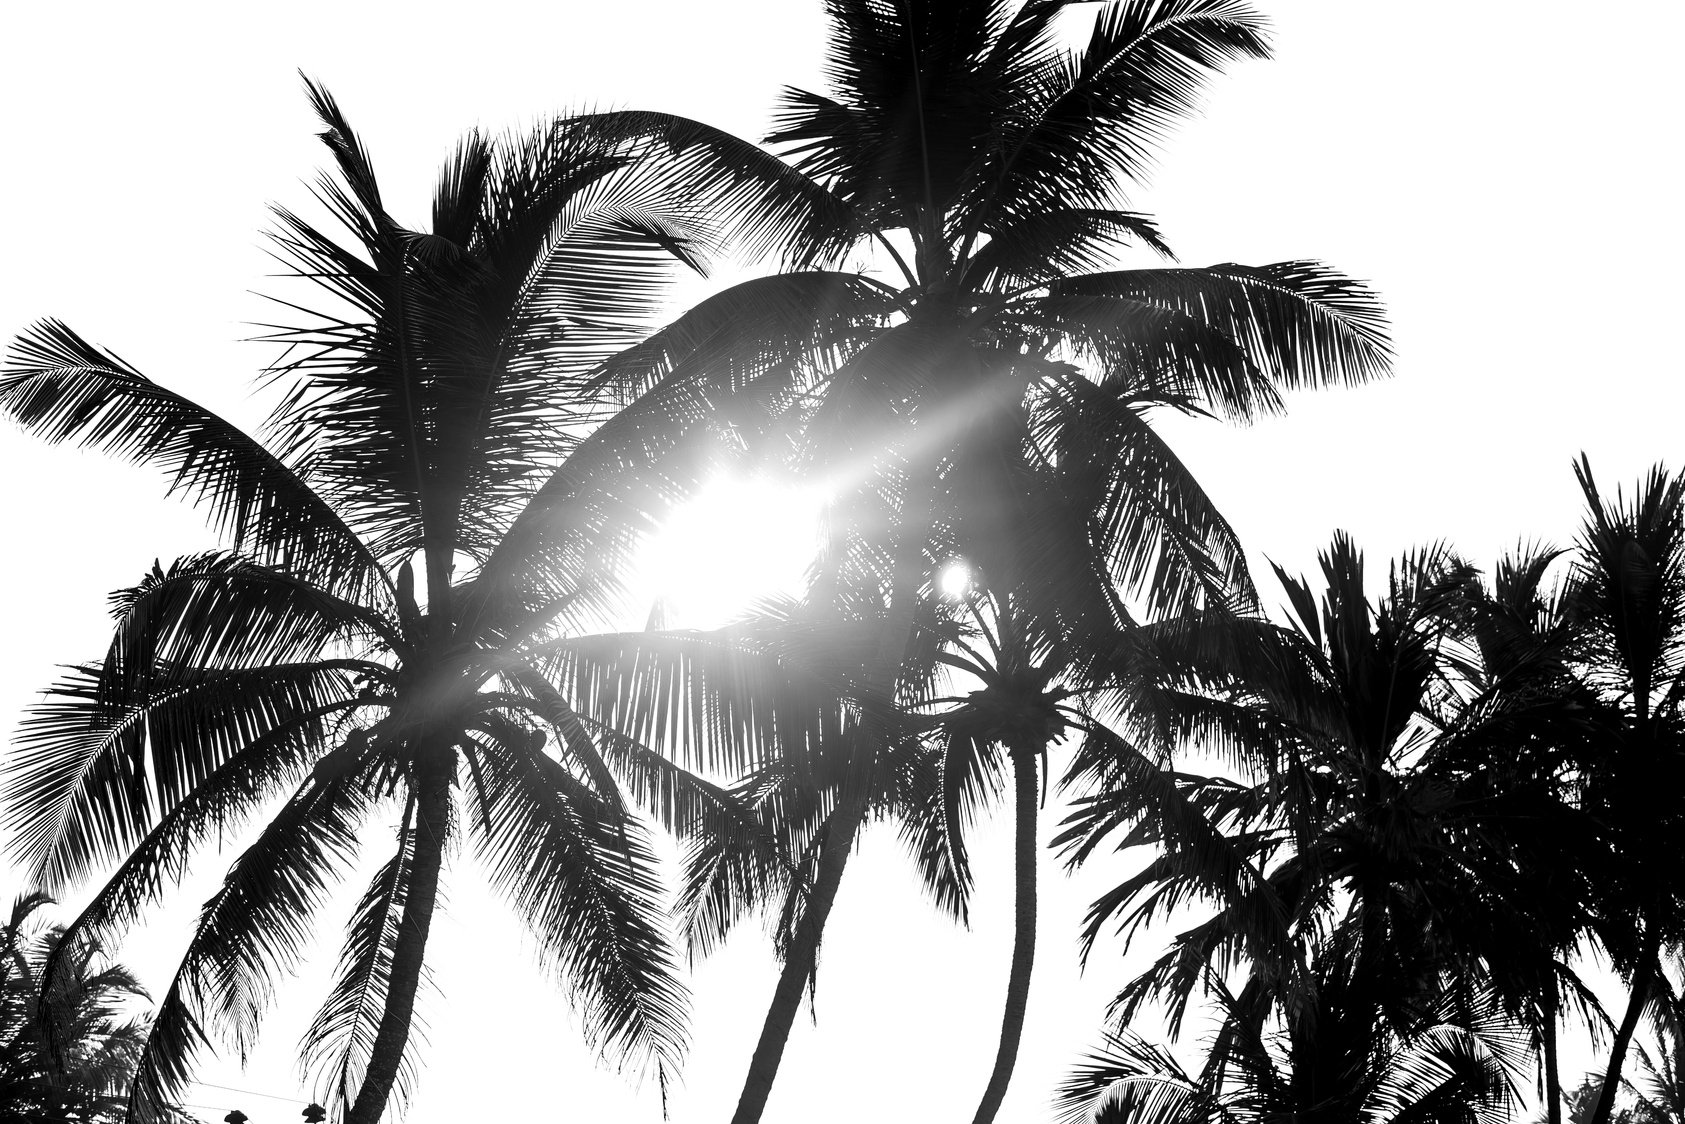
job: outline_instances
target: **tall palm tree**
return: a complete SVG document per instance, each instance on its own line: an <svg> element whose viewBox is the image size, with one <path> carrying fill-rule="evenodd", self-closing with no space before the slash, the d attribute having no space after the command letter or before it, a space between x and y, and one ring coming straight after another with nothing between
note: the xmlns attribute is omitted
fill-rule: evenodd
<svg viewBox="0 0 1685 1124"><path fill-rule="evenodd" d="M1469 638L1480 658L1462 665L1472 684L1489 697L1520 696L1552 700L1548 707L1521 710L1532 718L1499 735L1495 748L1507 748L1506 757L1533 759L1535 775L1552 761L1558 763L1558 776L1574 776L1586 750L1594 748L1604 723L1586 718L1596 710L1595 698L1585 686L1576 662L1577 625L1570 610L1573 582L1546 583L1565 551L1536 547L1500 561L1489 585L1472 583L1466 591ZM1537 889L1532 900L1555 902L1559 911L1549 927L1556 935L1549 941L1517 940L1504 964L1514 971L1531 958L1533 999L1521 1016L1532 1027L1540 1054L1547 1124L1561 1124L1564 1099L1557 1037L1560 1022L1576 1008L1589 1019L1605 1019L1600 1006L1565 967L1593 918L1596 902L1583 897L1596 881L1581 882L1572 868L1534 862L1526 875ZM1558 797L1570 805L1577 803L1570 785ZM1494 774L1505 778L1517 775L1511 768Z"/></svg>
<svg viewBox="0 0 1685 1124"><path fill-rule="evenodd" d="M1664 857L1685 823L1667 794L1685 780L1685 591L1685 478L1654 468L1628 498L1618 493L1611 501L1599 492L1588 461L1582 457L1575 469L1588 509L1580 539L1570 608L1581 642L1580 659L1584 675L1600 701L1609 735L1581 763L1583 805L1609 827L1615 861L1604 865L1605 881L1599 887L1596 935L1630 986L1629 1004L1614 1036L1592 1124L1608 1124L1626 1053L1645 1010L1659 995L1662 951L1685 942L1685 890L1675 865Z"/></svg>
<svg viewBox="0 0 1685 1124"><path fill-rule="evenodd" d="M592 116L582 126L634 146L689 186L751 253L776 258L786 269L722 291L602 368L601 384L687 419L703 404L722 410L743 435L793 408L801 426L795 465L831 487L828 546L812 596L821 605L870 595L882 628L858 770L833 805L814 882L746 1078L734 1124L759 1120L854 838L867 814L871 754L883 751L913 619L948 542L972 560L994 594L1038 605L1053 542L1069 541L1068 510L1028 506L1016 476L1046 459L1057 403L1076 403L1123 454L1104 467L1110 502L1088 509L1115 525L1109 577L1165 610L1244 583L1244 563L1228 526L1147 420L1155 408L1244 419L1280 408L1284 389L1368 379L1386 370L1387 348L1379 307L1364 287L1313 261L1201 268L1112 268L1126 245L1168 253L1151 221L1125 207L1121 187L1141 174L1157 141L1195 102L1206 77L1233 60L1265 54L1259 18L1240 0L1121 0L1101 4L1080 50L1065 45L1065 0L832 0L827 94L787 90L765 150L686 118L643 112ZM1015 1058L1010 1017L977 1121L990 1119ZM885 268L860 274L835 267L854 253L876 253Z"/></svg>
<svg viewBox="0 0 1685 1124"><path fill-rule="evenodd" d="M131 1009L148 998L131 973L119 965L101 963L97 949L87 945L68 950L54 986L45 987L45 962L64 941L64 928L40 922L39 911L52 902L45 894L33 893L15 900L8 923L0 927L0 1117L9 1120L48 1120L94 1124L113 1124L122 1119L126 1093L145 1039L146 1025ZM187 1119L172 1109L165 1113L172 1119Z"/></svg>
<svg viewBox="0 0 1685 1124"><path fill-rule="evenodd" d="M32 432L163 468L174 491L206 506L230 548L177 560L113 597L116 632L103 660L70 668L25 723L9 762L3 799L18 852L50 887L120 864L73 924L47 972L50 990L74 971L67 949L115 939L184 869L193 847L274 808L208 903L147 1035L131 1096L132 1118L154 1115L182 1085L208 1032L242 1049L254 1036L277 983L308 947L330 887L348 872L370 823L389 825L394 842L351 919L335 983L304 1043L328 1098L352 1124L374 1124L403 1083L424 957L447 852L465 834L581 1008L586 1034L607 1053L668 1079L683 1049L685 996L666 945L654 853L613 772L679 791L691 812L710 798L592 706L575 708L566 671L579 635L616 593L616 574L666 494L659 478L637 474L637 418L618 430L581 386L583 373L640 336L670 265L703 233L623 159L575 131L549 128L495 142L473 134L443 169L428 229L404 228L387 212L368 156L330 95L309 86L339 176L322 180L318 197L352 236L346 244L283 210L278 247L326 299L274 335L291 347L274 377L292 380L266 445L50 321L19 338L0 379L0 409Z"/></svg>

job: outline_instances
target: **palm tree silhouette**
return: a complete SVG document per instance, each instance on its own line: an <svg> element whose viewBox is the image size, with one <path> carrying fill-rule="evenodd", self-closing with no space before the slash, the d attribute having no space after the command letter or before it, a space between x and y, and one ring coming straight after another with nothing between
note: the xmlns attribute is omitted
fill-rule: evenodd
<svg viewBox="0 0 1685 1124"><path fill-rule="evenodd" d="M1210 986L1222 1013L1204 1064L1191 1074L1168 1051L1126 1031L1116 1032L1069 1075L1057 1092L1054 1104L1060 1124L1249 1124L1285 1119L1312 1121L1362 1119L1387 1124L1502 1124L1517 1105L1516 1087L1527 1060L1525 1035L1490 996L1441 995L1404 1034L1388 1027L1339 985L1340 958L1349 950L1329 948L1316 961L1313 1006L1281 1032L1271 1033L1266 1008L1232 993L1217 979Z"/></svg>
<svg viewBox="0 0 1685 1124"><path fill-rule="evenodd" d="M50 990L75 971L66 949L115 938L184 868L191 848L281 801L210 900L146 1038L130 1100L135 1118L156 1114L182 1085L209 1030L240 1049L251 1041L278 981L308 947L330 887L348 872L370 819L395 825L396 846L365 891L348 931L334 987L304 1042L327 1100L353 1124L373 1124L404 1082L424 958L446 853L465 834L581 1007L585 1032L604 1052L668 1080L684 1046L685 997L666 944L655 857L613 771L672 788L666 761L569 694L582 631L613 598L629 552L672 491L630 471L637 452L582 389L584 372L641 336L671 265L706 235L645 176L577 131L549 127L497 141L470 135L443 170L428 230L407 230L387 213L367 154L327 91L309 86L338 170L317 195L352 238L344 244L288 211L279 211L281 255L320 289L321 311L283 303L303 324L274 329L289 350L274 374L293 387L271 419L273 449L51 321L19 338L0 382L0 408L31 431L163 468L174 490L205 506L231 547L160 566L112 601L117 630L103 660L71 668L24 724L3 793L18 852L49 887L121 863L74 923L47 973ZM692 811L706 790L681 791Z"/></svg>
<svg viewBox="0 0 1685 1124"><path fill-rule="evenodd" d="M39 922L38 912L52 901L45 894L35 893L18 897L0 934L0 1117L11 1120L60 1120L112 1124L123 1118L126 1093L145 1039L146 1025L130 1008L148 997L131 973L118 964L100 965L99 951L87 943L66 950L54 986L45 987L45 962L65 942L64 928ZM166 1107L167 1119L186 1121L185 1115Z"/></svg>
<svg viewBox="0 0 1685 1124"><path fill-rule="evenodd" d="M1660 1007L1660 1016L1655 1021L1657 1051L1653 1056L1641 1050L1640 1062L1642 1071L1638 1080L1626 1083L1634 1095L1635 1104L1619 1116L1623 1124L1678 1124L1685 1119L1685 1035L1680 1022L1681 1009L1678 996L1671 996Z"/></svg>
<svg viewBox="0 0 1685 1124"><path fill-rule="evenodd" d="M857 773L843 783L733 1123L760 1119L850 849L870 805L872 754L889 752L897 678L924 674L905 660L913 620L948 547L971 557L996 596L1032 600L1038 565L1059 557L1054 545L1089 533L1066 506L1032 507L1018 479L1047 453L1046 426L1077 417L1122 453L1102 469L1110 501L1085 508L1111 524L1111 579L1165 611L1245 583L1243 560L1227 525L1147 420L1154 408L1243 419L1280 408L1283 389L1368 379L1386 370L1387 348L1379 308L1366 288L1314 262L1118 270L1108 267L1126 244L1168 252L1150 220L1122 207L1121 184L1142 174L1152 147L1194 103L1206 76L1234 59L1265 54L1258 17L1236 0L1103 3L1081 51L1065 48L1058 24L1067 3L988 0L840 0L830 5L829 95L787 90L768 142L791 162L693 120L647 112L594 115L581 124L645 154L690 190L750 253L778 258L786 270L720 292L603 368L602 386L659 404L682 423L705 401L722 410L745 437L794 408L801 427L794 465L832 488L828 543L811 595L816 604L850 604L843 616L882 622ZM976 1119L991 1119L1015 1057L1008 1017L999 1059ZM853 252L877 252L889 266L883 275L836 269Z"/></svg>
<svg viewBox="0 0 1685 1124"><path fill-rule="evenodd" d="M1664 985L1660 953L1685 941L1684 900L1676 864L1666 858L1667 841L1679 838L1680 812L1664 794L1678 790L1685 753L1685 573L1685 479L1654 468L1628 498L1619 494L1611 501L1600 493L1584 456L1574 467L1588 508L1580 539L1569 609L1576 625L1583 674L1600 701L1607 737L1581 760L1584 805L1609 827L1614 863L1602 863L1604 877L1595 899L1599 918L1591 927L1629 986L1629 1005L1615 1033L1591 1124L1608 1124L1626 1053L1644 1012Z"/></svg>
<svg viewBox="0 0 1685 1124"><path fill-rule="evenodd" d="M1547 575L1566 552L1534 546L1500 560L1489 585L1471 583L1466 592L1468 640L1479 653L1478 660L1464 662L1461 669L1476 689L1490 699L1523 704L1513 708L1521 720L1506 730L1497 726L1488 775L1500 787L1522 777L1571 776L1607 733L1576 660L1577 628L1570 607L1573 582L1547 583ZM1566 850L1556 855L1525 857L1530 909L1514 916L1525 923L1509 941L1512 950L1495 965L1510 977L1512 996L1532 995L1522 1003L1520 1017L1531 1026L1541 1055L1546 1122L1560 1124L1563 1104L1557 1031L1564 1015L1575 1008L1602 1019L1601 1006L1568 965L1581 936L1596 927L1598 900L1595 883L1581 878L1579 871L1596 869L1598 854L1575 855ZM1586 823L1570 786L1559 785L1550 799L1568 806L1538 809L1544 821L1555 827Z"/></svg>

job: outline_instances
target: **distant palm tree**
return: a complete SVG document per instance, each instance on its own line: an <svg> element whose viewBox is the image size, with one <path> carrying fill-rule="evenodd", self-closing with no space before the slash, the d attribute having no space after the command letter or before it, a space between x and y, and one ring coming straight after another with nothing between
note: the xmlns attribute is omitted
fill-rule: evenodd
<svg viewBox="0 0 1685 1124"><path fill-rule="evenodd" d="M1518 1100L1515 1088L1527 1061L1525 1034L1490 997L1443 995L1403 1034L1378 1024L1361 1005L1351 1009L1332 975L1342 967L1331 958L1318 964L1314 1008L1284 1027L1271 1027L1260 1007L1230 993L1218 979L1210 986L1222 1012L1203 1066L1191 1074L1167 1051L1123 1030L1069 1075L1056 1094L1054 1106L1059 1124L1257 1124L1290 1119L1308 1124L1355 1120L1384 1124L1502 1124L1510 1119ZM1345 950L1328 949L1334 958Z"/></svg>
<svg viewBox="0 0 1685 1124"><path fill-rule="evenodd" d="M1324 594L1278 571L1295 619L1291 628L1214 612L1144 632L1116 666L1122 736L1095 727L1080 745L1071 772L1090 789L1061 839L1079 862L1120 830L1122 846L1154 845L1160 853L1092 906L1083 939L1088 946L1115 917L1130 934L1169 911L1201 900L1216 903L1214 915L1176 936L1169 950L1118 997L1113 1013L1126 1022L1145 1002L1164 1000L1176 1034L1194 995L1215 990L1229 966L1243 966L1247 981L1238 1001L1256 1026L1274 1010L1295 1042L1325 1051L1322 1063L1294 1062L1313 1084L1326 1084L1395 1037L1406 1041L1440 995L1487 993L1512 1019L1537 1004L1541 988L1579 985L1556 957L1584 921L1592 857L1607 851L1607 836L1565 800L1556 777L1592 735L1557 652L1500 645L1495 622L1469 619L1470 570L1441 549L1409 556L1394 565L1379 601L1368 598L1361 554L1339 535L1323 558ZM1203 776L1171 761L1190 752L1224 764L1223 775ZM1334 1001L1346 1029L1331 1030L1321 1006ZM1484 665L1470 631L1484 635L1493 663Z"/></svg>
<svg viewBox="0 0 1685 1124"><path fill-rule="evenodd" d="M1108 579L1166 611L1244 583L1244 564L1229 527L1148 421L1155 408L1244 419L1280 408L1283 389L1368 379L1385 372L1388 351L1378 304L1364 287L1315 262L1113 270L1119 248L1132 244L1167 253L1151 221L1123 207L1121 184L1142 174L1155 143L1195 102L1206 77L1233 60L1265 54L1259 18L1240 0L1132 0L1101 3L1081 51L1061 42L1062 0L835 0L827 70L833 95L787 90L768 141L792 162L694 121L653 112L595 115L582 125L637 147L689 188L754 253L779 258L787 272L747 281L711 298L604 367L601 382L629 398L654 390L681 423L706 403L751 437L769 414L800 420L794 463L833 488L827 547L811 597L881 626L857 768L832 802L820 860L744 1085L734 1124L760 1119L853 841L869 811L874 761L894 741L886 724L904 674L911 625L947 548L965 554L998 598L1012 598L1039 615L1058 600L1059 549L1073 538L1069 507L1030 504L1018 478L1047 457L1049 432L1074 416L1122 455L1103 466L1111 500L1085 510L1115 525ZM993 1119L1015 1062L1012 1014L975 1121ZM835 269L853 253L881 254L882 276ZM1081 622L1053 611L1042 627Z"/></svg>
<svg viewBox="0 0 1685 1124"><path fill-rule="evenodd" d="M43 988L45 961L64 943L64 928L41 923L36 915L51 900L38 892L15 900L8 922L0 930L0 1119L114 1124L123 1119L127 1092L146 1037L146 1024L132 1009L148 998L130 972L118 965L99 966L98 952L88 945L67 949L54 986ZM186 1117L166 1107L165 1117L186 1121Z"/></svg>
<svg viewBox="0 0 1685 1124"><path fill-rule="evenodd" d="M0 409L31 431L163 468L175 491L205 505L232 548L180 559L112 598L116 632L104 660L71 668L26 721L9 759L3 799L18 853L50 887L121 864L70 928L47 973L50 993L74 976L73 950L113 938L184 871L191 849L269 809L267 821L209 901L141 1049L131 1103L142 1118L173 1099L208 1033L245 1049L278 985L314 937L329 888L349 871L370 820L388 816L396 844L356 907L333 989L304 1042L327 1098L351 1124L374 1124L402 1082L442 867L453 842L465 833L581 1007L586 1034L606 1052L670 1077L684 1044L685 997L667 947L655 857L614 776L618 769L642 793L661 789L674 815L704 815L712 797L624 729L685 721L683 691L662 714L613 712L613 700L594 696L584 629L612 601L629 552L673 491L636 469L641 439L635 413L617 428L581 386L585 371L639 337L669 266L700 232L624 161L575 131L547 128L496 143L471 135L443 170L428 230L408 230L388 214L366 153L328 93L309 88L340 175L321 184L319 198L353 236L348 246L283 210L279 249L329 302L304 325L275 331L291 349L276 373L294 387L271 420L277 452L51 321L20 337L0 378Z"/></svg>

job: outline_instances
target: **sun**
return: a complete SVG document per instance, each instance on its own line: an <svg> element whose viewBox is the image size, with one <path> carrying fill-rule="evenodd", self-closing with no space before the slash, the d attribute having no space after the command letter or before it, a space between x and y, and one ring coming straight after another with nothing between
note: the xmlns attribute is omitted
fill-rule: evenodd
<svg viewBox="0 0 1685 1124"><path fill-rule="evenodd" d="M660 606L659 618L665 627L708 629L725 625L766 597L799 595L803 590L806 572L816 555L821 498L817 491L757 476L722 475L708 482L694 497L675 511L645 548L646 587Z"/></svg>
<svg viewBox="0 0 1685 1124"><path fill-rule="evenodd" d="M973 577L970 566L962 559L955 558L950 560L939 569L936 578L937 589L942 596L950 600L964 600L972 593Z"/></svg>

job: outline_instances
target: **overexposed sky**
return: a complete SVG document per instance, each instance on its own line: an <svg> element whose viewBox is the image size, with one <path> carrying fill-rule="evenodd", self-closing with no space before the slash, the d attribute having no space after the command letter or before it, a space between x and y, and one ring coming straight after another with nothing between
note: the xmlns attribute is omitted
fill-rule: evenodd
<svg viewBox="0 0 1685 1124"><path fill-rule="evenodd" d="M1666 0L1426 0L1255 0L1274 22L1277 59L1238 67L1167 146L1153 184L1133 194L1188 264L1317 257L1376 284L1391 310L1399 360L1390 383L1294 398L1290 416L1245 429L1177 425L1170 431L1253 553L1305 571L1336 526L1352 531L1377 559L1441 537L1483 562L1523 538L1566 542L1579 518L1570 460L1584 449L1608 487L1661 460L1685 468L1678 429L1685 398L1674 335L1685 290L1677 150L1682 102L1677 65L1685 8ZM668 108L755 136L781 83L816 87L824 27L818 0L395 4L301 2L285 6L156 2L31 5L0 17L1 212L10 220L0 285L0 334L55 315L164 383L252 428L262 417L250 380L273 352L252 342L276 268L262 248L269 201L306 207L306 182L325 161L296 71L326 82L366 141L399 221L422 222L437 166L467 126L512 127L572 106ZM974 931L957 931L924 904L892 837L873 833L847 876L825 942L815 1027L797 1025L767 1122L946 1118L969 1113L987 1074L1006 974L1010 883L1003 820L978 850L982 888ZM93 657L106 641L105 595L163 559L212 545L195 512L164 501L152 474L39 443L0 424L3 629L0 645L0 722L7 731L58 663ZM543 982L514 924L459 863L431 955L438 987L414 1124L470 1119L659 1121L654 1087L634 1092L585 1053L560 992ZM1128 972L1109 945L1079 979L1073 937L1085 902L1109 880L1099 869L1068 885L1050 868L1027 1042L1002 1120L1042 1120L1049 1087L1097 1033L1099 1010ZM773 980L769 945L752 928L696 972L695 1047L671 1113L682 1124L728 1117ZM278 1008L265 1044L243 1073L234 1058L206 1067L207 1082L302 1098L290 1053L324 988L331 944ZM124 950L159 989L222 865L211 855L198 879ZM212 1120L238 1105L258 1124L295 1119L300 1106L207 1088L194 1095Z"/></svg>

